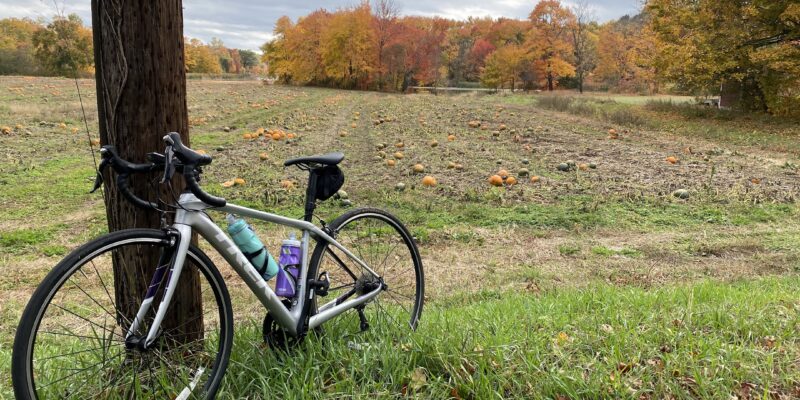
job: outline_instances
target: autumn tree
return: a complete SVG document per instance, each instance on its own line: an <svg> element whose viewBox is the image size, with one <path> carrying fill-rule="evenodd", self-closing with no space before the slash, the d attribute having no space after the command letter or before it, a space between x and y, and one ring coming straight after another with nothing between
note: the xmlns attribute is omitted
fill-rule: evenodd
<svg viewBox="0 0 800 400"><path fill-rule="evenodd" d="M648 0L645 10L651 17L651 26L659 42L657 64L663 76L691 90L714 93L723 84L730 87L735 83L738 88L741 108L766 110L782 114L795 114L800 107L798 96L800 64L800 6L796 1L784 0L757 0L742 2L699 0L690 2L669 0Z"/></svg>
<svg viewBox="0 0 800 400"><path fill-rule="evenodd" d="M66 76L82 72L90 72L93 63L92 56L92 32L84 26L82 20L75 13L65 17L57 16L50 23L34 32L32 38L34 49L34 54L41 66L52 74Z"/></svg>
<svg viewBox="0 0 800 400"><path fill-rule="evenodd" d="M534 66L537 74L545 80L548 91L554 90L555 84L559 78L573 76L575 72L575 67L569 61L571 57L572 49L568 36L569 28L574 22L574 16L568 9L562 7L558 0L545 0L538 3L531 13L529 18L533 26L529 34L529 44L531 53L535 59Z"/></svg>
<svg viewBox="0 0 800 400"><path fill-rule="evenodd" d="M33 37L35 32L41 28L40 24L29 19L8 18L0 20L0 75L10 74L25 75L38 75L45 72L40 66L34 55Z"/></svg>
<svg viewBox="0 0 800 400"><path fill-rule="evenodd" d="M528 65L529 56L527 50L519 45L511 44L500 48L488 56L486 60L486 64L481 79L482 84L487 87L500 88L508 86L513 91L516 87L517 82Z"/></svg>
<svg viewBox="0 0 800 400"><path fill-rule="evenodd" d="M295 25L287 16L279 18L273 32L277 38L261 47L263 53L262 60L269 64L271 72L279 77L285 82L300 84L324 84L327 80L326 68L322 58L322 32L331 20L331 14L324 10L319 10L299 19Z"/></svg>
<svg viewBox="0 0 800 400"><path fill-rule="evenodd" d="M376 0L374 8L373 29L375 33L374 36L376 40L377 52L377 66L376 71L377 75L378 89L382 91L384 84L384 76L385 72L384 59L384 54L392 36L397 31L397 19L400 11L399 7L394 0Z"/></svg>
<svg viewBox="0 0 800 400"><path fill-rule="evenodd" d="M208 46L198 39L192 38L185 38L185 67L187 72L194 73L201 73L218 74L222 72L219 60Z"/></svg>
<svg viewBox="0 0 800 400"><path fill-rule="evenodd" d="M372 18L370 6L366 2L354 8L340 11L334 14L321 32L320 46L322 59L327 76L336 81L341 82L344 87L363 87L369 78L369 73L373 71L376 63L377 53L371 43L375 43L375 33L372 29Z"/></svg>
<svg viewBox="0 0 800 400"><path fill-rule="evenodd" d="M485 66L486 58L497 49L490 42L484 38L478 38L473 44L467 56L467 70L466 75L468 79L473 80L480 77L481 72Z"/></svg>
<svg viewBox="0 0 800 400"><path fill-rule="evenodd" d="M592 23L592 17L589 5L586 1L582 1L571 7L574 18L572 22L569 26L569 36L571 40L573 58L575 70L575 78L579 92L583 94L585 77L590 72L595 68L597 56L597 46L596 48L597 36L593 31L592 27L597 25Z"/></svg>

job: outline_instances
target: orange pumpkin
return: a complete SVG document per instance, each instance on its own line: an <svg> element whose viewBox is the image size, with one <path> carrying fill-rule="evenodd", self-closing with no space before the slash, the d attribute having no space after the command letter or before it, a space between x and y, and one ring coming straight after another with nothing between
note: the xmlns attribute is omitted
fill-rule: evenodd
<svg viewBox="0 0 800 400"><path fill-rule="evenodd" d="M243 185L245 184L245 180L241 178L235 178L234 181L235 184L238 185Z"/></svg>
<svg viewBox="0 0 800 400"><path fill-rule="evenodd" d="M503 185L503 178L499 175L493 175L489 178L489 182L492 186L496 186L498 187Z"/></svg>
<svg viewBox="0 0 800 400"><path fill-rule="evenodd" d="M280 183L281 187L285 189L293 189L294 187L295 186L293 181L289 180L282 180Z"/></svg>
<svg viewBox="0 0 800 400"><path fill-rule="evenodd" d="M259 154L259 158L262 160L267 160L268 158L268 154L265 152L263 152Z"/></svg>
<svg viewBox="0 0 800 400"><path fill-rule="evenodd" d="M281 139L281 135L278 133L276 132L272 134L271 137L273 140L278 141Z"/></svg>
<svg viewBox="0 0 800 400"><path fill-rule="evenodd" d="M412 170L416 173L420 173L424 172L425 168L422 164L415 164L412 168Z"/></svg>
<svg viewBox="0 0 800 400"><path fill-rule="evenodd" d="M391 159L390 159L386 161L386 165L389 167L394 167L396 165L396 161Z"/></svg>
<svg viewBox="0 0 800 400"><path fill-rule="evenodd" d="M252 137L251 133L245 133L244 135L243 133L243 138L246 140L250 140Z"/></svg>
<svg viewBox="0 0 800 400"><path fill-rule="evenodd" d="M404 154L403 153L398 151L399 152L395 152L393 156L397 159L402 159L404 158Z"/></svg>
<svg viewBox="0 0 800 400"><path fill-rule="evenodd" d="M423 186L432 187L437 185L437 182L435 178L431 176L425 176L422 180L422 182Z"/></svg>
<svg viewBox="0 0 800 400"><path fill-rule="evenodd" d="M511 176L510 176L506 178L505 183L508 185L513 185L517 184L517 180L515 177Z"/></svg>
<svg viewBox="0 0 800 400"><path fill-rule="evenodd" d="M504 178L509 176L509 172L507 170L503 169L502 169L497 172L498 173L496 174L503 178Z"/></svg>
<svg viewBox="0 0 800 400"><path fill-rule="evenodd" d="M222 186L226 188L230 188L230 187L234 186L235 182L232 180L228 181L226 181L222 183Z"/></svg>
<svg viewBox="0 0 800 400"><path fill-rule="evenodd" d="M540 177L538 176L532 176L530 180L532 184L533 183L536 183L540 181Z"/></svg>
<svg viewBox="0 0 800 400"><path fill-rule="evenodd" d="M671 164L675 164L678 163L678 159L674 156L670 156L666 158L666 161Z"/></svg>
<svg viewBox="0 0 800 400"><path fill-rule="evenodd" d="M447 139L452 142L453 141L456 139L455 135L448 135Z"/></svg>

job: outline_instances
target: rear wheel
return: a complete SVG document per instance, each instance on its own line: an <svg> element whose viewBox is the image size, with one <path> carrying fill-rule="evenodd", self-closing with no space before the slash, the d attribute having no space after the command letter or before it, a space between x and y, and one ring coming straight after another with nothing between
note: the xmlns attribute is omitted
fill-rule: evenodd
<svg viewBox="0 0 800 400"><path fill-rule="evenodd" d="M310 263L309 278L317 278L326 271L330 284L327 296L315 296L311 306L312 315L332 302L355 298L383 284L385 289L372 300L364 304L361 310L366 321L361 320L358 309L352 309L324 323L325 331L333 336L349 335L361 331L363 321L368 324L369 330L386 334L407 332L416 329L422 311L424 299L424 277L422 264L418 249L406 227L394 216L382 210L366 208L353 210L342 215L328 226L335 239L379 275L381 279L376 279L365 269L334 246L321 242L315 247Z"/></svg>
<svg viewBox="0 0 800 400"><path fill-rule="evenodd" d="M178 323L164 321L155 341L148 347L132 346L126 338L132 320L130 307L137 309L146 297L154 301L134 335L141 338L145 337L154 317L169 276L168 266L158 280L153 280L134 264L145 264L131 261L136 254L171 254L170 238L162 231L138 229L115 232L97 239L77 249L56 266L35 291L24 312L15 339L12 360L12 375L15 394L18 399L52 398L213 398L227 366L232 344L233 322L229 296L221 276L207 256L194 246L190 246L178 285L188 279L198 281L202 303L200 307L182 305L174 297L169 309L180 308L183 319ZM157 284L151 297L142 292L140 284L132 283L125 277ZM114 275L114 261L130 274ZM118 305L123 302L130 308L123 310Z"/></svg>

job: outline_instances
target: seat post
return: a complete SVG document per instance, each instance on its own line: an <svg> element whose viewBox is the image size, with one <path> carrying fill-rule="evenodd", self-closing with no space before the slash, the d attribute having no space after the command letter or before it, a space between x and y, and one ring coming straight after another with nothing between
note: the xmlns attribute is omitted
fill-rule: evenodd
<svg viewBox="0 0 800 400"><path fill-rule="evenodd" d="M316 192L317 180L318 176L312 168L309 172L309 181L308 186L306 191L305 208L304 220L308 222L312 222L313 215L316 205Z"/></svg>

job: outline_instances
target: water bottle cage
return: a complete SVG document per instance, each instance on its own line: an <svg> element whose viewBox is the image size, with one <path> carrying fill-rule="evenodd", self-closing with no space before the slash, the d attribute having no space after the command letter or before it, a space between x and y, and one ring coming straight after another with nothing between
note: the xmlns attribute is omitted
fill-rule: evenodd
<svg viewBox="0 0 800 400"><path fill-rule="evenodd" d="M253 260L260 255L265 252L266 252L266 247L262 247L261 249L255 252L250 253L246 252L243 251L243 255L253 264ZM268 262L265 261L261 267L260 267L253 265L260 274L264 273L268 267Z"/></svg>

